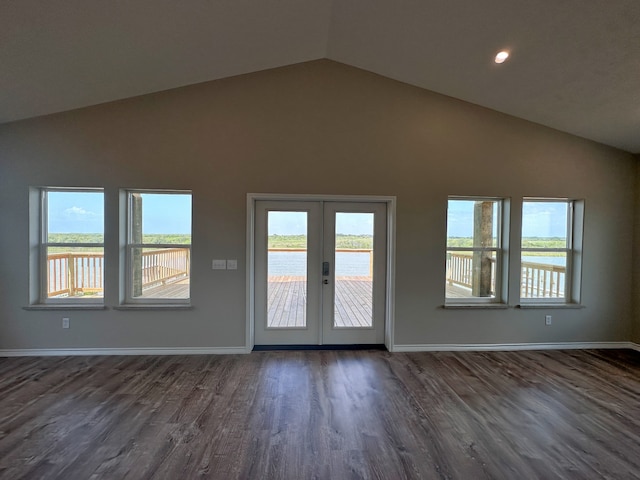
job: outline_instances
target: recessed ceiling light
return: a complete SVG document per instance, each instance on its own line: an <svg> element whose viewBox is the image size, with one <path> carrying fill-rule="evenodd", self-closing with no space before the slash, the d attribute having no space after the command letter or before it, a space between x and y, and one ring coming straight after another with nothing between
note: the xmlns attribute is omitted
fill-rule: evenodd
<svg viewBox="0 0 640 480"><path fill-rule="evenodd" d="M509 52L505 51L500 51L496 56L494 61L496 62L494 63L500 64L504 62L509 56Z"/></svg>

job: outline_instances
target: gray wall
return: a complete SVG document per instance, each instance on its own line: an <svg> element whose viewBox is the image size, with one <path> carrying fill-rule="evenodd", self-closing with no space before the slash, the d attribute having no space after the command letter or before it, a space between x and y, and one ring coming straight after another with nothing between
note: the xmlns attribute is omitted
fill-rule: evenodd
<svg viewBox="0 0 640 480"><path fill-rule="evenodd" d="M317 61L0 126L0 249L0 348L127 347L207 347L244 345L245 331L245 252L246 196L247 192L397 195L396 344L629 341L632 334L632 247L637 159L620 151L329 61ZM82 311L69 313L23 310L28 300L28 186L105 186L107 226L117 225L119 187L193 189L194 198L192 311ZM448 195L485 195L511 197L516 220L522 196L551 196L583 198L586 204L583 282L584 309L507 310L443 310L446 206ZM117 305L118 231L106 231L108 260L106 305ZM211 271L212 258L239 258L238 271ZM71 316L72 329L62 330L61 316ZM544 313L554 314L554 326L544 327ZM517 240L519 223L514 221L512 238ZM510 252L517 259L517 245Z"/></svg>

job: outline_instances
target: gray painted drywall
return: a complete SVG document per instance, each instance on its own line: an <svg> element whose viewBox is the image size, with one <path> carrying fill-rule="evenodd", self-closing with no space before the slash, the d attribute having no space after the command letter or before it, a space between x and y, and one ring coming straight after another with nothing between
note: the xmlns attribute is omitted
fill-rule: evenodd
<svg viewBox="0 0 640 480"><path fill-rule="evenodd" d="M246 193L265 193L397 195L396 344L629 341L632 334L632 248L637 159L620 151L330 61L317 61L203 84L64 113L0 126L0 252L0 348L212 347L244 345L245 333L245 257ZM116 306L118 299L118 231L118 189L122 187L188 189L193 190L193 228L192 311L82 311L69 313L23 310L28 301L28 186L104 186L106 194L107 245L106 306ZM445 219L447 195L487 195L512 198L512 256L517 259L518 215L522 196L572 197L586 200L582 309L444 310ZM238 271L212 271L212 258L238 258ZM517 303L517 271L511 275L512 304ZM71 316L71 329L61 329L61 316ZM554 325L544 327L545 313L554 314Z"/></svg>
<svg viewBox="0 0 640 480"><path fill-rule="evenodd" d="M640 248L639 244L640 238L640 154L636 155L637 164L635 214L635 228L633 252L633 259L634 271L632 283L634 287L633 294L633 315L631 341L640 345L640 259Z"/></svg>

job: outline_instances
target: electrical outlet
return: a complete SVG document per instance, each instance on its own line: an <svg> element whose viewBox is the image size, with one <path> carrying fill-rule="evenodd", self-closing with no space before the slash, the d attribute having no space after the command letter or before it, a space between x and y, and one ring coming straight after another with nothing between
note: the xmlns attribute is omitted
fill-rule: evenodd
<svg viewBox="0 0 640 480"><path fill-rule="evenodd" d="M67 329L70 328L70 319L67 317L63 317L62 320L62 327L63 329Z"/></svg>
<svg viewBox="0 0 640 480"><path fill-rule="evenodd" d="M549 326L552 325L552 316L550 315L545 315L545 325Z"/></svg>

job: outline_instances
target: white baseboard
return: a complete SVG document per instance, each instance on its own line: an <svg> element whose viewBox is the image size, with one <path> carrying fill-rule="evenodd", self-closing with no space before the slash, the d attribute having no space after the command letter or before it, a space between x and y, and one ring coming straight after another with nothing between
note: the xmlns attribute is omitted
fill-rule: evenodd
<svg viewBox="0 0 640 480"><path fill-rule="evenodd" d="M89 356L112 355L212 355L249 354L252 350L240 345L240 347L212 347L208 348L194 347L178 347L156 348L149 347L137 348L77 348L55 349L0 349L0 357L43 356ZM571 342L569 343L528 343L506 344L434 344L394 345L392 352L425 352L448 351L502 351L535 350L582 349L632 349L640 352L640 345L632 342Z"/></svg>
<svg viewBox="0 0 640 480"><path fill-rule="evenodd" d="M640 350L640 346L629 342L569 342L567 343L526 343L504 344L429 344L407 345L395 345L393 351L396 352L423 352L446 351L506 351L529 350L549 350L572 349L628 349L632 348Z"/></svg>
<svg viewBox="0 0 640 480"><path fill-rule="evenodd" d="M208 348L194 347L176 347L156 348L152 347L132 348L76 348L54 349L0 349L0 357L41 356L90 356L113 355L206 355L243 354L250 353L250 350L243 346L239 347L212 347Z"/></svg>

